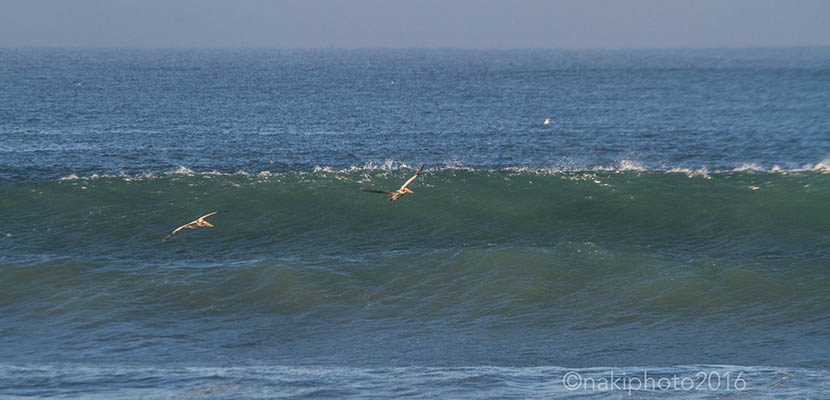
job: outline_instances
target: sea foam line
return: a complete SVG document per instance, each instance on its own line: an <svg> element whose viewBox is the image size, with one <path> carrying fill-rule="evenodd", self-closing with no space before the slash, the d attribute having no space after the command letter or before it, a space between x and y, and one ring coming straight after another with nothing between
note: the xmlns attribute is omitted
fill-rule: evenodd
<svg viewBox="0 0 830 400"><path fill-rule="evenodd" d="M639 173L652 172L672 174L684 174L691 178L696 177L710 178L712 174L745 173L758 173L781 174L810 172L819 173L830 173L830 157L814 164L810 163L794 168L786 168L776 164L771 167L764 167L756 163L743 163L733 168L725 168L711 169L705 166L696 168L682 167L666 167L650 168L635 160L621 160L614 165L602 166L584 166L571 163L563 165L546 167L518 166L511 166L492 168L471 167L457 162L447 162L439 165L427 166L424 171L433 172L449 171L480 172L506 172L514 174L555 175L566 173L621 173L634 172ZM74 173L58 178L57 181L74 181L119 178L127 181L180 176L199 176L203 177L222 176L240 176L262 178L292 174L348 174L364 172L391 172L414 169L416 167L394 160L386 160L382 162L368 162L362 165L353 165L345 167L324 166L318 165L313 167L311 171L294 170L284 171L276 171L262 170L258 172L251 172L240 169L234 172L224 172L216 170L197 171L187 166L181 165L175 169L163 172L113 173L94 173L84 176Z"/></svg>

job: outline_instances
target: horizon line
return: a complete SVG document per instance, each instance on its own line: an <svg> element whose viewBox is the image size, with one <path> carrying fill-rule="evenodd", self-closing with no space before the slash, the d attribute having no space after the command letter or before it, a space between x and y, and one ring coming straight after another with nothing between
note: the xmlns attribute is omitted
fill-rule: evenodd
<svg viewBox="0 0 830 400"><path fill-rule="evenodd" d="M170 46L142 46L126 45L122 46L104 45L0 45L0 49L52 49L75 50L286 50L295 51L300 50L323 51L352 51L381 50L400 51L404 50L435 51L558 51L632 51L691 50L695 51L708 50L752 50L775 49L807 49L830 48L830 44L785 44L783 45L732 45L710 46L692 46L688 45L676 46L644 46L570 47L470 47L448 46L352 46L348 47L342 46L204 46L192 45Z"/></svg>

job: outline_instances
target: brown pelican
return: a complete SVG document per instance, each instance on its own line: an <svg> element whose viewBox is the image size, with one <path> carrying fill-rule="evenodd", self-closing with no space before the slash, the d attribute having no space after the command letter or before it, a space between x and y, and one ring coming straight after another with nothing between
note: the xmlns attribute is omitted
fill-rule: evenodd
<svg viewBox="0 0 830 400"><path fill-rule="evenodd" d="M394 201L399 199L403 196L408 193L415 193L406 187L415 180L422 171L425 164L421 164L423 165L416 171L414 175L410 178L398 189L394 191L385 191L365 189L360 189L366 192L386 194L391 195L388 201Z"/></svg>
<svg viewBox="0 0 830 400"><path fill-rule="evenodd" d="M179 227L172 231L172 232L162 239L162 241L165 241L183 229L196 229L200 227L213 227L215 226L204 219L206 218L215 215L215 214L227 212L229 210L224 210L220 211L215 211L202 216L196 220L193 221Z"/></svg>

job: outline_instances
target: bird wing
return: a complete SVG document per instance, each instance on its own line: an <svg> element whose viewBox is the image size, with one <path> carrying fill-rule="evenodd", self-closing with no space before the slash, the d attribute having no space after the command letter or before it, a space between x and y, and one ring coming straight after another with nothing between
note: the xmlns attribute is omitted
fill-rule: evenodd
<svg viewBox="0 0 830 400"><path fill-rule="evenodd" d="M198 221L203 220L206 218L219 213L224 213L229 211L227 210L222 210L220 211L215 211L202 216L195 221Z"/></svg>
<svg viewBox="0 0 830 400"><path fill-rule="evenodd" d="M377 193L391 195L395 193L396 192L390 191L375 190L367 189L361 189L361 191L373 193Z"/></svg>
<svg viewBox="0 0 830 400"><path fill-rule="evenodd" d="M163 239L161 241L165 241L183 229L192 227L196 222L197 221L192 221L175 229Z"/></svg>
<svg viewBox="0 0 830 400"><path fill-rule="evenodd" d="M424 167L425 164L421 164L423 165L416 171L414 175L401 186L401 190L402 190L408 186L411 182L415 180L422 171Z"/></svg>
<svg viewBox="0 0 830 400"><path fill-rule="evenodd" d="M192 221L177 228L172 232L165 237L162 241L165 241L183 229L188 228L194 228L198 226L198 222L206 218L219 213L224 213L229 210L222 210L220 211L215 211L202 216L196 220Z"/></svg>

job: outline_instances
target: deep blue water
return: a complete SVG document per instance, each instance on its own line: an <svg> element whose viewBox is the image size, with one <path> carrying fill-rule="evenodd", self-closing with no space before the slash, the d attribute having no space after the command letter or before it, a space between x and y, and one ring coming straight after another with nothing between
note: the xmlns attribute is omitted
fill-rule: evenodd
<svg viewBox="0 0 830 400"><path fill-rule="evenodd" d="M830 58L830 48L598 51L354 50L122 50L0 49L0 395L44 397L254 398L301 397L529 398L592 395L630 398L626 387L567 386L573 371L593 384L611 375L675 380L673 385L627 386L639 397L823 397L830 389ZM394 203L360 189L396 189L423 162L427 168L409 187L415 192ZM216 227L183 232L161 242L172 229L211 211L228 210L209 219Z"/></svg>

